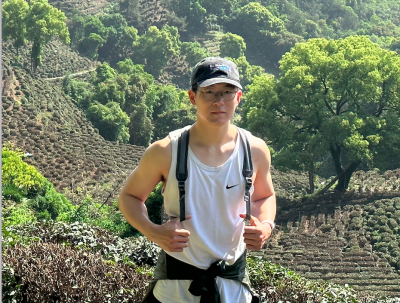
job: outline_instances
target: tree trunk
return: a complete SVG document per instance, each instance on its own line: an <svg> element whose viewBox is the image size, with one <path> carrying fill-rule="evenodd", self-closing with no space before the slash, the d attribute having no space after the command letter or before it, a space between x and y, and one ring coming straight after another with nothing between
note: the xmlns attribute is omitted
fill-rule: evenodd
<svg viewBox="0 0 400 303"><path fill-rule="evenodd" d="M338 183L335 188L335 192L336 191L344 192L348 187L350 179L352 175L357 168L361 162L362 161L358 161L350 164L346 170L344 171L343 172L339 178Z"/></svg>
<svg viewBox="0 0 400 303"><path fill-rule="evenodd" d="M333 160L336 173L336 175L339 175L344 172L343 171L341 160L341 150L340 146L336 146L336 150L332 145L330 148L330 150Z"/></svg>
<svg viewBox="0 0 400 303"><path fill-rule="evenodd" d="M314 193L315 189L314 180L314 173L310 171L308 172L309 180L309 186L310 194Z"/></svg>

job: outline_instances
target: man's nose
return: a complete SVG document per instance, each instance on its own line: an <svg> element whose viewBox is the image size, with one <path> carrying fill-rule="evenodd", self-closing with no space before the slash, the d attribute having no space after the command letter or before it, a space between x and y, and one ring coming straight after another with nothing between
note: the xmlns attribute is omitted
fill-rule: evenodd
<svg viewBox="0 0 400 303"><path fill-rule="evenodd" d="M219 103L220 101L225 102L223 95L223 92L218 92L215 99L213 103Z"/></svg>

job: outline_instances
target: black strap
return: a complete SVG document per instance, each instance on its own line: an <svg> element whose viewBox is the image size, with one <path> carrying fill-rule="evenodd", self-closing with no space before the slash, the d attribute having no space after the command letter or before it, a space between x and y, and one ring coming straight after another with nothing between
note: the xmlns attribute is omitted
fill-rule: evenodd
<svg viewBox="0 0 400 303"><path fill-rule="evenodd" d="M188 176L187 163L189 140L189 130L184 130L181 134L178 139L178 152L177 156L176 177L178 181L179 192L180 198L180 220L181 222L185 220L185 182ZM244 200L246 204L246 220L250 220L251 211L250 208L251 203L250 198L250 190L252 186L252 182L253 168L252 162L250 145L247 137L243 129L237 127L244 149L244 158L243 165L242 174L245 179L245 193Z"/></svg>
<svg viewBox="0 0 400 303"><path fill-rule="evenodd" d="M177 163L176 172L176 177L178 181L179 192L180 198L180 222L184 221L186 216L185 213L185 182L187 178L188 174L187 167L187 160L188 154L189 138L190 134L189 130L184 130L181 134L178 139Z"/></svg>
<svg viewBox="0 0 400 303"><path fill-rule="evenodd" d="M246 204L246 220L250 220L251 212L250 190L252 186L252 182L253 168L251 154L251 148L247 137L243 129L239 128L238 129L243 144L244 150L244 158L243 165L242 174L245 179L245 193L244 200Z"/></svg>

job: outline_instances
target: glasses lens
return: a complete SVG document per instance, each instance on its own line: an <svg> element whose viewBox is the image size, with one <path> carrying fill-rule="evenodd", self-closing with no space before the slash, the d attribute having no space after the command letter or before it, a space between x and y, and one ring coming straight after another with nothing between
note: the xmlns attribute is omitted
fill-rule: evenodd
<svg viewBox="0 0 400 303"><path fill-rule="evenodd" d="M217 92L209 91L205 91L201 93L203 93L204 97L207 101L213 101L220 97L218 96L221 94L224 101L229 101L233 100L236 94L236 91L231 91Z"/></svg>
<svg viewBox="0 0 400 303"><path fill-rule="evenodd" d="M223 97L225 101L229 101L233 100L236 94L236 91L227 91L223 93Z"/></svg>
<svg viewBox="0 0 400 303"><path fill-rule="evenodd" d="M211 91L207 91L203 93L206 100L208 101L212 101L216 99L218 93L215 93Z"/></svg>

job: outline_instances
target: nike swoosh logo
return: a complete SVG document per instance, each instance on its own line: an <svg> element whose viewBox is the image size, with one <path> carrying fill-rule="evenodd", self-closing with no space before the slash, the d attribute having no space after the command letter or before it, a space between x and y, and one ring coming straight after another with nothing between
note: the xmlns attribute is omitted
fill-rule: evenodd
<svg viewBox="0 0 400 303"><path fill-rule="evenodd" d="M240 185L238 184L232 186L226 185L226 189L230 189L234 187Z"/></svg>

